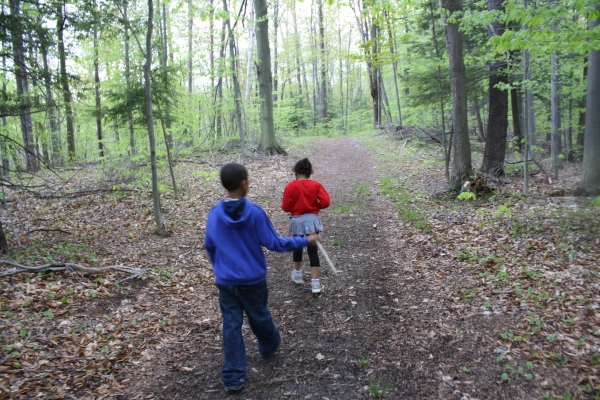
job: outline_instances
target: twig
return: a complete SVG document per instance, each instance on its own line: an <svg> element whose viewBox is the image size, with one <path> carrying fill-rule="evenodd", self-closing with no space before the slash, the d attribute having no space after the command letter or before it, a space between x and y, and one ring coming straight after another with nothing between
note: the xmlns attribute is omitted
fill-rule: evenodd
<svg viewBox="0 0 600 400"><path fill-rule="evenodd" d="M5 264L17 268L0 272L0 278L26 272L35 273L43 271L71 271L76 270L91 274L100 274L110 270L111 271L117 271L132 274L132 276L118 282L120 283L127 280L136 278L147 273L147 270L141 269L137 269L125 266L111 266L103 268L92 268L73 263L50 263L35 267L23 265L13 261L7 260L0 260L0 264Z"/></svg>
<svg viewBox="0 0 600 400"><path fill-rule="evenodd" d="M513 290L505 290L503 291L492 291L492 294L507 294L512 293L515 291Z"/></svg>
<svg viewBox="0 0 600 400"><path fill-rule="evenodd" d="M67 234L72 234L72 232L63 230L61 229L57 229L41 228L37 228L35 229L29 230L29 231L25 233L25 235L29 235L31 233L39 231L50 232L61 232Z"/></svg>

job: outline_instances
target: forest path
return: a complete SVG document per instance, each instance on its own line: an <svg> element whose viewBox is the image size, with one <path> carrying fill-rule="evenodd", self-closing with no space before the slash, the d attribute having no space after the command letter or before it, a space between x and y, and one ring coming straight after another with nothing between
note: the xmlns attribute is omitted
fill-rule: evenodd
<svg viewBox="0 0 600 400"><path fill-rule="evenodd" d="M218 333L192 334L185 340L195 342L204 349L187 359L187 364L196 372L192 375L174 371L167 374L153 391L156 396L163 399L222 398L266 399L294 398L367 399L385 391L385 398L470 398L465 388L476 389L478 398L515 398L509 389L498 389L496 366L478 367L482 357L480 319L461 314L461 309L450 301L440 301L441 293L458 278L449 273L447 279L440 279L441 271L453 266L418 262L423 253L433 249L420 232L398 220L393 204L377 193L378 172L369 152L357 138L342 137L333 139L318 139L314 150L308 155L315 171L313 178L322 183L331 195L332 205L320 214L324 227L323 246L342 272L335 277L322 256L321 278L325 291L315 298L310 292L308 259L304 256L305 285L295 285L289 277L292 267L291 254L267 252L268 263L269 307L285 341L274 359L263 361L258 355L256 342L247 324L243 327L248 353L248 376L243 390L238 393L227 393L220 382L222 355ZM251 180L251 200L265 206L278 232L287 236L289 216L278 210L287 179L266 185ZM460 383L456 377L467 367L474 380ZM206 338L212 338L213 343L206 343Z"/></svg>

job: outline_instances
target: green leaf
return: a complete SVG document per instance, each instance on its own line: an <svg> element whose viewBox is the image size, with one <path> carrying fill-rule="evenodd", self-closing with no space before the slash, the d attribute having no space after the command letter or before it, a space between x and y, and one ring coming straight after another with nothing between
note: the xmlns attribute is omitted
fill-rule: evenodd
<svg viewBox="0 0 600 400"><path fill-rule="evenodd" d="M462 201L469 200L476 200L476 196L474 193L470 192L463 192L458 195L457 199Z"/></svg>
<svg viewBox="0 0 600 400"><path fill-rule="evenodd" d="M599 207L600 205L600 196L599 196L595 198L594 199L592 202L592 207Z"/></svg>
<svg viewBox="0 0 600 400"><path fill-rule="evenodd" d="M506 373L502 373L501 377L503 381L504 379L504 381L508 380L508 374Z"/></svg>

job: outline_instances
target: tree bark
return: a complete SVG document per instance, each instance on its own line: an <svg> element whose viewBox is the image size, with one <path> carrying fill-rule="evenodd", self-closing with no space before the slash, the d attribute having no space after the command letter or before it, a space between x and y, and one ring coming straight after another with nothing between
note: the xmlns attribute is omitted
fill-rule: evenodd
<svg viewBox="0 0 600 400"><path fill-rule="evenodd" d="M497 87L497 85L504 85L508 84L508 78L504 69L506 66L506 62L498 57L490 64L488 122L487 129L486 142L481 171L496 176L503 174L506 149L508 121L508 94L506 90ZM496 20L489 24L489 37L498 36L502 35L504 31L504 26ZM504 8L502 5L502 0L488 0L488 10L491 12L498 11L503 14Z"/></svg>
<svg viewBox="0 0 600 400"><path fill-rule="evenodd" d="M273 99L274 107L277 107L278 93L278 40L279 18L279 0L274 0L273 26L273 30L274 34L273 41L274 46L273 53L274 60L273 61Z"/></svg>
<svg viewBox="0 0 600 400"><path fill-rule="evenodd" d="M47 58L47 46L41 46L44 74L45 99L49 125L51 148L51 165L58 166L62 165L60 137L58 135L58 128L56 112L56 106L51 89L52 81ZM4 155L4 149L3 151L3 157Z"/></svg>
<svg viewBox="0 0 600 400"><path fill-rule="evenodd" d="M129 29L129 23L127 14L128 10L128 0L125 0L123 6L123 15L125 26L125 32L124 30L125 38L125 76L126 90L128 94L130 91L130 68ZM135 139L133 123L133 114L131 110L128 110L127 115L128 119L129 141L129 148L130 155L136 154L135 147Z"/></svg>
<svg viewBox="0 0 600 400"><path fill-rule="evenodd" d="M253 60L254 56L255 34L255 16L254 7L251 7L249 21L249 43L248 56L246 78L246 87L245 98L246 102L249 102L252 85L252 80Z"/></svg>
<svg viewBox="0 0 600 400"><path fill-rule="evenodd" d="M19 115L27 168L28 171L33 172L38 171L40 167L38 159L35 152L35 145L33 135L33 130L29 100L29 89L28 84L27 69L25 61L25 50L24 50L22 33L19 26L13 23L14 31L12 32L13 48L13 57L14 63L17 94L20 99L20 104ZM20 0L10 0L11 16L18 21L21 17Z"/></svg>
<svg viewBox="0 0 600 400"><path fill-rule="evenodd" d="M521 122L520 101L519 90L513 87L510 92L511 92L511 107L513 123L513 128L515 140L515 147L520 153L522 149L523 135L521 127Z"/></svg>
<svg viewBox="0 0 600 400"><path fill-rule="evenodd" d="M324 123L328 123L328 112L327 89L327 65L325 49L325 41L324 34L325 36L323 9L323 0L318 0L318 13L319 35L320 63L320 71L321 75L320 80L320 104L318 112L319 120Z"/></svg>
<svg viewBox="0 0 600 400"><path fill-rule="evenodd" d="M555 179L558 180L559 174L559 169L562 168L562 160L560 159L561 151L561 141L560 132L561 126L560 87L558 73L558 56L556 52L553 52L551 58L551 66L552 70L551 79L551 152Z"/></svg>
<svg viewBox="0 0 600 400"><path fill-rule="evenodd" d="M74 118L72 103L72 96L70 90L68 77L66 67L66 57L64 41L64 34L63 34L66 21L64 19L63 10L64 4L59 2L57 5L57 36L60 67L60 78L62 89L65 109L67 130L68 157L69 161L74 161L76 156L75 149Z"/></svg>
<svg viewBox="0 0 600 400"><path fill-rule="evenodd" d="M261 100L260 112L261 120L261 133L260 148L267 154L285 154L285 152L279 145L275 136L273 113L272 82L270 52L268 32L268 28L267 5L266 0L255 0L254 3L257 22L257 50L259 62L259 93Z"/></svg>
<svg viewBox="0 0 600 400"><path fill-rule="evenodd" d="M460 0L439 0L443 2L443 6L450 14L455 13L454 16L455 21L447 24L446 38L450 68L450 77L453 105L453 119L452 123L454 142L454 155L452 172L450 180L450 188L458 190L464 181L470 178L472 174L471 152L469 138L467 112L467 94L466 73L463 56L462 35L460 31L460 22L459 18L462 8Z"/></svg>
<svg viewBox="0 0 600 400"><path fill-rule="evenodd" d="M587 83L586 100L585 139L585 145L584 149L582 179L576 191L577 195L596 195L600 194L600 111L600 73L600 50L590 50L589 56L588 77ZM590 21L590 29L593 29L600 25L600 17L594 21ZM600 5L596 5L595 8L600 13Z"/></svg>
<svg viewBox="0 0 600 400"><path fill-rule="evenodd" d="M144 68L145 96L146 104L147 124L149 140L150 154L151 161L153 205L156 228L156 233L164 236L166 233L162 219L160 205L160 198L158 188L158 179L156 153L156 149L153 114L152 103L151 74L152 56L152 46L153 16L154 12L153 7L153 0L148 0L148 16L146 42L146 58Z"/></svg>
<svg viewBox="0 0 600 400"><path fill-rule="evenodd" d="M98 32L95 24L93 31L93 37L94 57L93 61L94 67L94 79L95 83L94 87L95 91L96 120L97 139L98 141L99 157L102 159L104 156L104 151L102 129L102 116L100 92L99 64L98 55Z"/></svg>
<svg viewBox="0 0 600 400"><path fill-rule="evenodd" d="M245 153L245 137L244 126L242 120L241 92L238 79L236 58L235 49L235 40L231 26L230 18L227 4L227 0L223 0L223 7L224 11L227 15L228 40L230 53L230 61L231 71L234 89L234 99L236 123L240 140L240 146L242 154Z"/></svg>
<svg viewBox="0 0 600 400"><path fill-rule="evenodd" d="M579 113L577 134L576 141L577 146L583 148L584 145L585 131L586 112L584 111ZM585 65L583 69L583 80L585 81L587 80L588 72L587 60L583 60ZM580 102L580 107L585 109L586 96L583 96Z"/></svg>

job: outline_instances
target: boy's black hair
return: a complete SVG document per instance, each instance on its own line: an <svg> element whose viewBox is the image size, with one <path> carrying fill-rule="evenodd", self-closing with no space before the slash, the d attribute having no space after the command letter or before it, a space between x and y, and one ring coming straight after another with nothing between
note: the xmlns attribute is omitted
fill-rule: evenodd
<svg viewBox="0 0 600 400"><path fill-rule="evenodd" d="M232 192L239 188L240 185L243 180L248 180L248 173L246 169L243 165L236 163L228 163L221 168L220 174L221 182L224 187L228 192Z"/></svg>
<svg viewBox="0 0 600 400"><path fill-rule="evenodd" d="M312 165L308 159L309 158L305 158L303 159L298 161L295 166L294 168L294 172L310 177L313 173Z"/></svg>

